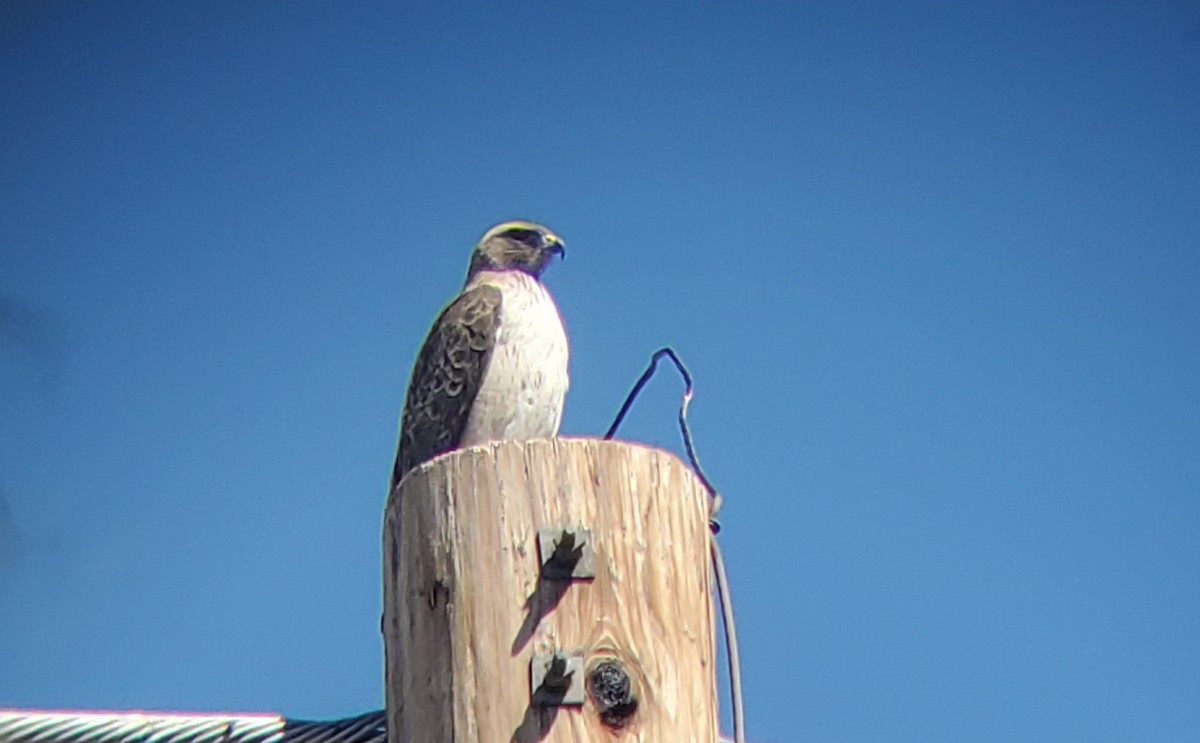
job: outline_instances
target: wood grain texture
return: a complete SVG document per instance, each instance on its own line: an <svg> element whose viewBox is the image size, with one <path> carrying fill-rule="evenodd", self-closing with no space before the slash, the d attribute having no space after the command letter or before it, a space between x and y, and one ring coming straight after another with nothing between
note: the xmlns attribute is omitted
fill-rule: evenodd
<svg viewBox="0 0 1200 743"><path fill-rule="evenodd" d="M553 439L489 444L447 454L413 470L396 488L387 505L384 530L384 618L389 736L390 743L502 743L628 741L699 743L718 740L714 618L706 491L685 464L669 453L629 443L582 439ZM538 708L530 705L529 667L532 652L584 654L586 670L615 657L630 674L638 706L622 728L604 724L590 695L583 707ZM596 577L590 580L559 583L540 579L537 529L565 525L590 527L596 552Z"/></svg>

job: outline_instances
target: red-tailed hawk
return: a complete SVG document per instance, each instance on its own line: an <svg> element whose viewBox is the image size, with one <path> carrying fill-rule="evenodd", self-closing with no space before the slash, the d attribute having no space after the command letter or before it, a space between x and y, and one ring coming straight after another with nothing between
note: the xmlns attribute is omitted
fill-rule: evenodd
<svg viewBox="0 0 1200 743"><path fill-rule="evenodd" d="M409 470L443 452L496 440L553 437L558 431L568 385L568 341L558 309L539 279L554 256L564 254L564 242L546 226L524 221L508 221L487 230L473 251L463 291L438 315L418 355L410 381L402 415L398 448L391 483L391 490Z"/></svg>

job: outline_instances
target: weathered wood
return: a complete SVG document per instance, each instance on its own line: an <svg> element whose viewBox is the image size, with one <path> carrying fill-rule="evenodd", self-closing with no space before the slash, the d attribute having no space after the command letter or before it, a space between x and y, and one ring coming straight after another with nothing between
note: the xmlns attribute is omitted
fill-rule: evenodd
<svg viewBox="0 0 1200 743"><path fill-rule="evenodd" d="M389 741L393 743L589 743L614 740L692 743L717 740L717 696L714 667L715 635L706 491L690 470L670 453L626 443L577 438L491 444L444 455L408 474L388 501L384 532L384 623ZM595 551L595 578L559 583L540 577L539 527L580 526L590 529ZM582 654L588 694L582 707L541 707L531 703L530 668L532 654ZM633 705L621 704L623 674L628 674Z"/></svg>

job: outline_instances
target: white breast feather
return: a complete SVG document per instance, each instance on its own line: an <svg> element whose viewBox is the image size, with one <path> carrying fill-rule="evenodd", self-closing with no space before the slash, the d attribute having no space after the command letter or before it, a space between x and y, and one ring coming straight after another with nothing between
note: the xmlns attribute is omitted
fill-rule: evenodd
<svg viewBox="0 0 1200 743"><path fill-rule="evenodd" d="M561 317L553 300L540 282L521 271L482 272L474 277L470 285L491 284L503 292L500 322L488 369L470 413L460 446L464 447L495 440L551 437L557 435L562 415L564 398L568 388L568 343Z"/></svg>

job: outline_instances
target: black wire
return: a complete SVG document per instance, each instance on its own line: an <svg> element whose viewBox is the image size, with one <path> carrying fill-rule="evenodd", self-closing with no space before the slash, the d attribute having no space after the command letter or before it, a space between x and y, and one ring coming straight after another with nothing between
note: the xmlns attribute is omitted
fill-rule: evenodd
<svg viewBox="0 0 1200 743"><path fill-rule="evenodd" d="M687 420L687 411L694 393L694 386L691 374L673 349L665 346L654 353L648 366L630 391L613 422L604 436L605 441L613 438L635 400L656 371L659 360L664 356L669 357L685 382L685 389L679 409L678 420L686 452L692 467L711 497L719 501L718 493L705 474L696 454Z"/></svg>
<svg viewBox="0 0 1200 743"><path fill-rule="evenodd" d="M714 533L710 537L711 556L715 569L726 639L727 660L729 669L731 688L731 708L732 706L735 743L745 743L745 733L744 710L741 682L741 672L739 648L733 612L732 598L729 594L729 585L724 560Z"/></svg>

